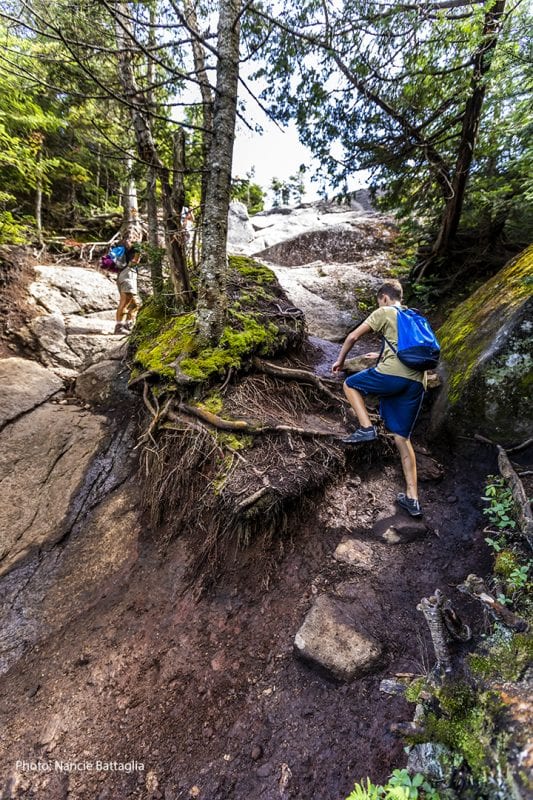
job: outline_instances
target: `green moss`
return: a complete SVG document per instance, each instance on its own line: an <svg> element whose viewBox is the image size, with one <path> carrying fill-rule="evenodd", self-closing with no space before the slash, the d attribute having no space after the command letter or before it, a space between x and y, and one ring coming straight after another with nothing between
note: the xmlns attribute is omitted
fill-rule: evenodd
<svg viewBox="0 0 533 800"><path fill-rule="evenodd" d="M459 399L461 384L470 378L476 366L479 357L496 331L508 315L522 304L531 294L531 286L529 280L533 267L533 246L531 246L505 267L454 310L446 322L438 331L443 357L449 367L449 401L453 404Z"/></svg>
<svg viewBox="0 0 533 800"><path fill-rule="evenodd" d="M167 321L161 318L160 314L154 304L148 304L140 312L136 326L133 344L137 343L135 359L144 369L171 379L175 377L174 361L185 353L190 353L194 351L195 343L195 317L192 312L174 317Z"/></svg>
<svg viewBox="0 0 533 800"><path fill-rule="evenodd" d="M474 675L484 679L517 681L533 659L533 633L507 633L494 636L485 652L477 652L469 654L468 659L469 667Z"/></svg>
<svg viewBox="0 0 533 800"><path fill-rule="evenodd" d="M405 697L408 702L415 703L419 701L421 693L427 689L427 683L424 677L420 677L412 681L406 689L405 693Z"/></svg>
<svg viewBox="0 0 533 800"><path fill-rule="evenodd" d="M230 368L241 369L249 360L253 354L272 355L284 344L284 338L267 315L268 304L274 300L279 289L275 275L271 270L246 257L232 256L229 260L232 271L230 275L231 291L226 325L216 347L201 348L198 343L195 330L195 316L193 312L171 316L166 309L152 300L145 304L139 315L131 342L136 347L135 360L137 367L151 372L170 382L175 379L177 364L181 373L194 381L207 382L213 378L225 375ZM268 293L268 286L272 286L272 293Z"/></svg>
<svg viewBox="0 0 533 800"><path fill-rule="evenodd" d="M461 708L460 701L465 698L463 688L452 698L453 693L449 694L444 702L449 711L453 711L453 716L439 716L433 712L427 715L425 721L425 737L444 745L452 750L460 753L469 766L475 780L481 780L489 774L491 769L490 758L495 738L496 722L502 708L502 703L497 694L493 692L485 692L476 697L468 693L467 707Z"/></svg>
<svg viewBox="0 0 533 800"><path fill-rule="evenodd" d="M216 415L220 415L223 409L223 402L222 398L218 392L214 391L202 400L202 401L197 404L199 408L203 408L211 413Z"/></svg>
<svg viewBox="0 0 533 800"><path fill-rule="evenodd" d="M217 435L217 439L221 447L237 451L243 450L251 447L254 441L254 437L249 435L242 435L226 432L219 432Z"/></svg>
<svg viewBox="0 0 533 800"><path fill-rule="evenodd" d="M229 264L231 268L235 270L248 281L256 285L276 284L277 280L273 271L267 267L258 263L254 259L244 256L234 256L229 256Z"/></svg>
<svg viewBox="0 0 533 800"><path fill-rule="evenodd" d="M515 553L510 550L503 550L497 554L494 567L494 573L501 576L506 579L509 579L511 573L520 566L519 561Z"/></svg>

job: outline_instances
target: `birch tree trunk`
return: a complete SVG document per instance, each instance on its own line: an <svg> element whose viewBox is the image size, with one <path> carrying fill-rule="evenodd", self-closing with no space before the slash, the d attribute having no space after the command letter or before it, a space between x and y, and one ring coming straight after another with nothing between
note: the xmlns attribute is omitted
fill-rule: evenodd
<svg viewBox="0 0 533 800"><path fill-rule="evenodd" d="M138 210L137 188L132 173L132 159L128 157L126 161L127 175L123 190L123 217L122 232L123 236L131 241L140 241L142 238L142 230L139 217Z"/></svg>
<svg viewBox="0 0 533 800"><path fill-rule="evenodd" d="M207 178L204 217L202 223L202 255L200 265L197 328L201 340L207 343L213 342L220 336L224 322L226 303L227 256L226 250L232 163L236 116L239 69L240 20L241 0L220 0L217 45L218 56L216 93L213 120L213 132L207 167Z"/></svg>

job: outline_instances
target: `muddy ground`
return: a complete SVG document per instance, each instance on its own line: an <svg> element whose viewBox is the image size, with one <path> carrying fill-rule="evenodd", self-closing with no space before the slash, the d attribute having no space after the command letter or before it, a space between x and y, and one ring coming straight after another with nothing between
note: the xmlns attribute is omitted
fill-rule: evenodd
<svg viewBox="0 0 533 800"><path fill-rule="evenodd" d="M185 567L198 542L192 537L175 538L163 552L145 525L136 556L101 591L101 596L63 629L35 646L1 679L3 797L91 800L142 798L229 800L292 798L342 800L363 775L378 781L406 762L402 741L389 733L389 724L412 718L412 705L379 692L380 681L397 673L426 673L434 659L417 602L440 586L478 634L484 626L477 609L454 588L469 572L486 573L491 559L483 540L480 496L486 474L496 469L488 447L465 440L432 450L446 466L443 480L421 485L428 531L416 539L389 545L372 532L373 521L396 513L394 495L402 485L398 460L366 469L348 452L346 470L325 492L313 499L306 519L290 528L290 534L268 554L253 546L228 564L225 577L212 593L198 600L185 581ZM360 628L384 644L386 657L380 670L349 685L332 682L293 657L293 639L316 595L326 592L346 599ZM374 554L370 567L349 567L332 560L333 551L346 534L370 543ZM110 761L109 771L88 772L83 764ZM54 762L77 762L71 772L61 771ZM32 772L15 762L32 761L39 771ZM135 763L124 772L112 762ZM427 411L419 429L419 442L427 422ZM271 555L278 566L265 569Z"/></svg>

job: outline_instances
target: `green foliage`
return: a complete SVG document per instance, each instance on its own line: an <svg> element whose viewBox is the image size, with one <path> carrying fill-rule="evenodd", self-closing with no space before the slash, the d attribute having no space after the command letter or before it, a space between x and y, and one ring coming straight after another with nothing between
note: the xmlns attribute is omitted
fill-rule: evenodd
<svg viewBox="0 0 533 800"><path fill-rule="evenodd" d="M369 778L359 783L355 785L347 800L440 800L440 795L420 773L411 776L406 769L395 769L389 779L388 783L382 786L373 784Z"/></svg>
<svg viewBox="0 0 533 800"><path fill-rule="evenodd" d="M237 200L244 203L250 215L256 214L263 210L264 206L265 194L262 188L256 183L252 182L253 170L244 179L240 178L236 178L232 180L231 195L232 200Z"/></svg>
<svg viewBox="0 0 533 800"><path fill-rule="evenodd" d="M507 10L496 49L485 58L486 76L474 75L474 56L486 36L487 3L469 7L459 14L432 11L429 5L384 4L373 0L342 1L326 7L317 2L296 6L287 0L280 5L271 3L271 16L283 18L284 29L270 28L257 73L267 84L263 95L271 101L271 111L282 124L295 120L302 141L313 151L321 165L320 176L343 188L359 169L368 169L379 207L399 213L418 240L435 225L450 193L436 178L435 161L452 175L455 166L464 113L474 82L484 81L485 95L482 120L463 212L465 227L471 227L488 242L503 230L520 242L533 221L533 154L528 89L531 72L526 56L528 32L531 28L531 11L524 3ZM248 25L250 41L259 45L266 31L253 16Z"/></svg>
<svg viewBox="0 0 533 800"><path fill-rule="evenodd" d="M490 483L486 486L485 494L482 499L490 505L482 511L488 516L491 523L500 531L513 530L516 528L516 521L513 517L515 507L511 489L506 484L502 477L489 476ZM491 545L498 552L500 548L500 544L491 539L486 539L487 543Z"/></svg>

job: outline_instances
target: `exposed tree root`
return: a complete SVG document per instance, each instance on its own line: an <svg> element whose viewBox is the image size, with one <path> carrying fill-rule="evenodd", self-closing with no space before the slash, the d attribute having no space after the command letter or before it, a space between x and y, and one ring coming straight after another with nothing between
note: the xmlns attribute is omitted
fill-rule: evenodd
<svg viewBox="0 0 533 800"><path fill-rule="evenodd" d="M236 432L254 436L258 435L275 434L292 434L308 438L310 437L331 438L336 436L335 433L286 425L254 425L243 420L230 420L224 419L215 414L204 409L188 405L184 403L179 403L177 407L180 412L197 418L219 430L225 431ZM168 418L173 419L172 412L168 412Z"/></svg>
<svg viewBox="0 0 533 800"><path fill-rule="evenodd" d="M316 387L321 394L326 397L336 405L348 403L341 396L334 393L326 387L320 378L313 373L307 370L282 367L265 361L255 356L253 363L257 370L278 378L310 384Z"/></svg>

